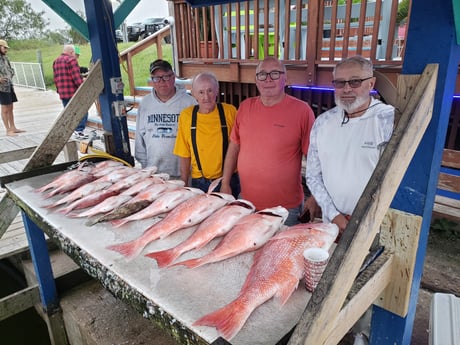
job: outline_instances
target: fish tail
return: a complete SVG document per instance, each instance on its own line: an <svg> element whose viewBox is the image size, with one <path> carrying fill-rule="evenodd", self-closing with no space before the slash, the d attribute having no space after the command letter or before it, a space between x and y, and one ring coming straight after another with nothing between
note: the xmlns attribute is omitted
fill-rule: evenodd
<svg viewBox="0 0 460 345"><path fill-rule="evenodd" d="M191 259L179 262L172 265L170 267L182 265L187 267L188 268L195 268L200 266L203 265L202 258L194 258L196 259Z"/></svg>
<svg viewBox="0 0 460 345"><path fill-rule="evenodd" d="M245 305L240 299L237 299L216 311L206 315L198 320L192 325L197 326L204 326L215 327L220 334L227 340L231 340L240 330L243 326L250 314Z"/></svg>
<svg viewBox="0 0 460 345"><path fill-rule="evenodd" d="M169 266L180 254L175 248L165 250L151 253L145 255L145 256L156 260L158 267L161 268Z"/></svg>
<svg viewBox="0 0 460 345"><path fill-rule="evenodd" d="M131 258L135 257L140 254L144 246L141 245L139 241L135 240L132 241L123 243L115 245L109 246L108 245L107 249L118 252L119 253L126 257Z"/></svg>

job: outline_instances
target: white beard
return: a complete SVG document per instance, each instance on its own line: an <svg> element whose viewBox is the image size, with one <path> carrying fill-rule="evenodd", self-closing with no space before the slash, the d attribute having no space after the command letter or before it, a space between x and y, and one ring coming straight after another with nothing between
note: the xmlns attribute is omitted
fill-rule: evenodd
<svg viewBox="0 0 460 345"><path fill-rule="evenodd" d="M353 102L349 103L344 102L337 96L335 96L335 101L338 106L344 109L347 113L351 114L355 112L361 107L368 102L369 102L369 95L364 95L362 96L358 96Z"/></svg>

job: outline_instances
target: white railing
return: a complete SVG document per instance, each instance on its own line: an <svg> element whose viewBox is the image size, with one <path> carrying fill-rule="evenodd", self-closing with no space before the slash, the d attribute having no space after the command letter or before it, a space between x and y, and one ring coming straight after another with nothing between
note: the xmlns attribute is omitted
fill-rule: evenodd
<svg viewBox="0 0 460 345"><path fill-rule="evenodd" d="M10 62L15 71L15 75L13 79L13 85L17 86L46 90L46 87L42 67L40 63L16 62Z"/></svg>

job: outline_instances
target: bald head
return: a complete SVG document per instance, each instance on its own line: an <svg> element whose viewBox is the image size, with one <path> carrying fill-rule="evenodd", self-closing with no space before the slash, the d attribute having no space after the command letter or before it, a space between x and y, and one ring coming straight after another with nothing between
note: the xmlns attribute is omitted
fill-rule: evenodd
<svg viewBox="0 0 460 345"><path fill-rule="evenodd" d="M73 45L64 45L63 49L63 53L69 55L73 55L75 51Z"/></svg>

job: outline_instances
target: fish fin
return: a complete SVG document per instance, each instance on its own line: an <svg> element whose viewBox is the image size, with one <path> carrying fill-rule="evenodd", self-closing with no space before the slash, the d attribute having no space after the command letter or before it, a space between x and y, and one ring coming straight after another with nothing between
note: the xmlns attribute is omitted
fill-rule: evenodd
<svg viewBox="0 0 460 345"><path fill-rule="evenodd" d="M237 299L221 308L211 313L204 316L192 324L195 326L204 326L215 327L222 336L227 340L231 340L241 329L252 311L247 309L244 303L239 299Z"/></svg>
<svg viewBox="0 0 460 345"><path fill-rule="evenodd" d="M210 187L209 185L207 193L209 194L213 192L221 181L222 179L222 177L218 178L211 182Z"/></svg>
<svg viewBox="0 0 460 345"><path fill-rule="evenodd" d="M202 261L202 258L194 258L196 259L191 259L183 261L170 265L170 267L182 265L187 267L188 268L195 268L200 266L204 264Z"/></svg>
<svg viewBox="0 0 460 345"><path fill-rule="evenodd" d="M276 303L277 302L281 307L285 304L292 294L297 288L299 283L299 279L298 278L291 275L287 276L284 281L283 279L283 283L279 290L276 293L274 297Z"/></svg>
<svg viewBox="0 0 460 345"><path fill-rule="evenodd" d="M163 268L169 266L179 255L178 251L173 248L165 250L151 253L145 255L145 256L156 260L157 264L159 268Z"/></svg>
<svg viewBox="0 0 460 345"><path fill-rule="evenodd" d="M123 243L106 247L106 249L107 249L118 252L124 256L129 258L133 258L140 254L143 248L143 246L139 245L137 240L127 242Z"/></svg>

